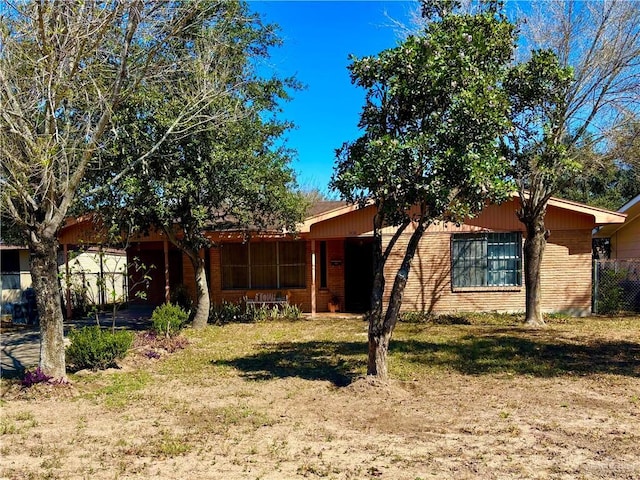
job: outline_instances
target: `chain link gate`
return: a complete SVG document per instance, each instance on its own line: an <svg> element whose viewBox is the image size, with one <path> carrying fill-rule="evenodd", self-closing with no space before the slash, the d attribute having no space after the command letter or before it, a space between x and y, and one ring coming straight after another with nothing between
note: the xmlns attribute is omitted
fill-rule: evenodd
<svg viewBox="0 0 640 480"><path fill-rule="evenodd" d="M640 312L640 260L594 260L593 275L593 312L599 314L606 314L624 312Z"/></svg>

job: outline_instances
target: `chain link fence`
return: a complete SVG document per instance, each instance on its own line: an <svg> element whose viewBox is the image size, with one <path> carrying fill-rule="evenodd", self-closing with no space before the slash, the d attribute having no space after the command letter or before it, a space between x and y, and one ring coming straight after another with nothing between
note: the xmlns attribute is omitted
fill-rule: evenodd
<svg viewBox="0 0 640 480"><path fill-rule="evenodd" d="M606 314L624 312L640 312L640 260L595 260L593 272L593 312L599 314Z"/></svg>

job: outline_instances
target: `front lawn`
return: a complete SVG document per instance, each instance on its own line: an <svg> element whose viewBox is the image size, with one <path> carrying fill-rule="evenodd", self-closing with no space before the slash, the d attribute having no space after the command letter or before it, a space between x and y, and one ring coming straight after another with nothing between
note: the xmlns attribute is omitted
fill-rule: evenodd
<svg viewBox="0 0 640 480"><path fill-rule="evenodd" d="M400 322L391 344L389 383L379 384L362 377L366 371L366 324L360 319L317 318L312 320L233 324L186 332L188 346L171 353L129 355L119 370L71 375L71 386L38 385L21 391L15 383L3 381L2 419L0 427L2 478L148 478L277 479L300 478L370 479L557 478L640 478L640 317L613 318L551 319L546 329L524 328L515 317L458 315L445 324Z"/></svg>

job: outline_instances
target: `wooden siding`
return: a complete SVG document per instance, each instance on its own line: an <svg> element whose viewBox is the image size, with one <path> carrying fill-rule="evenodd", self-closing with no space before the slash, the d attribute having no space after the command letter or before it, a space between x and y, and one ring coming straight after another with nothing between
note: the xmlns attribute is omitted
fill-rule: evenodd
<svg viewBox="0 0 640 480"><path fill-rule="evenodd" d="M624 224L611 238L611 257L615 259L640 259L640 216L633 218L630 222Z"/></svg>
<svg viewBox="0 0 640 480"><path fill-rule="evenodd" d="M519 198L514 198L500 205L488 205L477 217L467 220L464 224L458 225L452 223L438 222L428 227L428 233L451 233L481 231L525 231L524 226L519 220L515 212L520 206ZM373 216L376 209L372 206L368 206L311 226L309 238L320 239L372 236L373 232ZM549 230L581 230L595 227L594 219L592 215L571 211L554 206L548 206L545 223ZM396 228L391 227L383 230L384 234L391 235ZM413 229L409 227L406 232L410 233Z"/></svg>
<svg viewBox="0 0 640 480"><path fill-rule="evenodd" d="M450 233L430 232L423 237L413 263L403 302L403 311L424 311L437 313L473 311L492 311L523 312L525 307L525 291L524 286L504 290L488 288L480 291L453 292L451 285L451 272ZM591 231L587 229L578 231L561 231L553 232L548 242L543 259L542 272L542 311L553 312L563 311L575 314L586 314L590 312L591 304ZM391 256L387 268L388 279L385 301L389 298L394 275L401 261L408 238L406 234L398 243Z"/></svg>

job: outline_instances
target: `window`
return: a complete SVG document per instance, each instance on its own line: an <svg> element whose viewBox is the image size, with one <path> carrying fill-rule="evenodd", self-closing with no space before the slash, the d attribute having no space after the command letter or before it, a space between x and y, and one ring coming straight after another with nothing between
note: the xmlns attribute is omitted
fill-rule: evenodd
<svg viewBox="0 0 640 480"><path fill-rule="evenodd" d="M327 241L321 241L320 244L320 288L327 288Z"/></svg>
<svg viewBox="0 0 640 480"><path fill-rule="evenodd" d="M305 242L295 242L266 242L243 244L224 244L221 248L222 289L251 289L304 288L306 275L306 247Z"/></svg>
<svg viewBox="0 0 640 480"><path fill-rule="evenodd" d="M452 287L508 287L521 286L522 282L521 268L522 260L521 237L520 233L457 234L452 236Z"/></svg>
<svg viewBox="0 0 640 480"><path fill-rule="evenodd" d="M20 276L20 271L19 250L0 250L0 268L1 272L0 277L0 284L3 290L21 289Z"/></svg>

